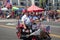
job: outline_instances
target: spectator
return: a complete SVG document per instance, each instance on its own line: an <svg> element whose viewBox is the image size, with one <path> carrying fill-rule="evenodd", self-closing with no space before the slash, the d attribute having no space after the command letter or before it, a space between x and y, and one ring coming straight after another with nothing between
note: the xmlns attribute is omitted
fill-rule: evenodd
<svg viewBox="0 0 60 40"><path fill-rule="evenodd" d="M55 19L58 19L58 14L56 10L55 9L55 14L54 12Z"/></svg>
<svg viewBox="0 0 60 40"><path fill-rule="evenodd" d="M13 10L11 13L11 17L14 18L14 16L15 12Z"/></svg>
<svg viewBox="0 0 60 40"><path fill-rule="evenodd" d="M0 17L1 19L3 14L1 10L0 9Z"/></svg>
<svg viewBox="0 0 60 40"><path fill-rule="evenodd" d="M39 14L33 13L33 20L34 20L38 19L37 15Z"/></svg>

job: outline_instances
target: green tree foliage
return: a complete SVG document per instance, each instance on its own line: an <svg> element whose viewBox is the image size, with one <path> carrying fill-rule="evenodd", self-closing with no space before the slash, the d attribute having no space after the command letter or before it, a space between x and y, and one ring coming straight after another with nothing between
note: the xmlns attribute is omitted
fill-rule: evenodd
<svg viewBox="0 0 60 40"><path fill-rule="evenodd" d="M46 0L39 0L40 2L40 7L43 7L44 8L46 4Z"/></svg>

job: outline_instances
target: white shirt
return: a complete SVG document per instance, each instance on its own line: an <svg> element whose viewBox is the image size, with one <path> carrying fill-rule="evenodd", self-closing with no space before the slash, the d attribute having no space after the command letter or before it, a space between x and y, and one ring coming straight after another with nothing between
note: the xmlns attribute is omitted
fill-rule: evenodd
<svg viewBox="0 0 60 40"><path fill-rule="evenodd" d="M30 22L29 16L28 18L26 15L23 15L21 20L26 24L29 24Z"/></svg>

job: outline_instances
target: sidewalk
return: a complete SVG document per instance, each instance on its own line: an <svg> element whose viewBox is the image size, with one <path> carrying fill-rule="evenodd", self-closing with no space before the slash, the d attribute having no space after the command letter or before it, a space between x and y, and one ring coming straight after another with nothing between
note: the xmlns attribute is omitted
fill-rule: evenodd
<svg viewBox="0 0 60 40"><path fill-rule="evenodd" d="M47 25L59 26L60 26L60 22L51 21L49 22L45 21L40 23Z"/></svg>
<svg viewBox="0 0 60 40"><path fill-rule="evenodd" d="M16 24L18 20L16 19L0 19L0 23L3 24L3 23L7 25L11 25L9 24L15 25ZM60 26L60 22L56 22L52 21L48 22L46 21L42 21L44 22L40 22L43 24L48 25L56 26Z"/></svg>
<svg viewBox="0 0 60 40"><path fill-rule="evenodd" d="M0 19L0 22L17 22L17 19Z"/></svg>

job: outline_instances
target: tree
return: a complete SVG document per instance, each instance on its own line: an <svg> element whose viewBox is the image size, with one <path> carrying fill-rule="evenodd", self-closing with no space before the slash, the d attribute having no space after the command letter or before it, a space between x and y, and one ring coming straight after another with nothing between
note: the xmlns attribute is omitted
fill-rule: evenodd
<svg viewBox="0 0 60 40"><path fill-rule="evenodd" d="M46 6L46 0L40 0L40 7L41 7L45 8Z"/></svg>
<svg viewBox="0 0 60 40"><path fill-rule="evenodd" d="M43 0L39 0L40 2L40 6L41 8L43 4L42 3Z"/></svg>

